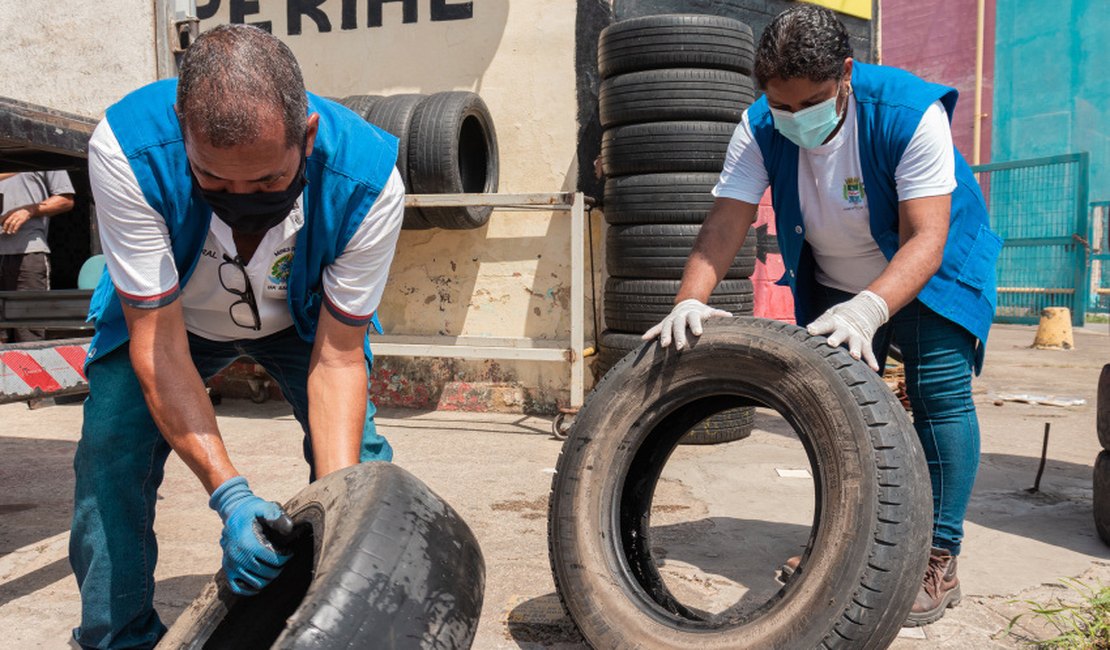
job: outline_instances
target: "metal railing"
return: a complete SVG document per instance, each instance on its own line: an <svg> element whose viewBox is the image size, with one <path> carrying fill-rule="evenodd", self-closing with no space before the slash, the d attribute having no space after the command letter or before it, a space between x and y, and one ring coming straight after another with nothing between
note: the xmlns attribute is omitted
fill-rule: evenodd
<svg viewBox="0 0 1110 650"><path fill-rule="evenodd" d="M1074 325L1083 325L1088 300L1087 259L1089 155L1085 152L1041 158L974 166L988 208L992 227L1005 241L997 266L998 301L995 322L1036 323L1043 308L1051 306L1063 306L1071 309Z"/></svg>

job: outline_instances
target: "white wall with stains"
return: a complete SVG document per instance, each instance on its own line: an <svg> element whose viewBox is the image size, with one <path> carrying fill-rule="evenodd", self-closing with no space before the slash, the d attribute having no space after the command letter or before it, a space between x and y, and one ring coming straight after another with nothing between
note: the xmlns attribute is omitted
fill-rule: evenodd
<svg viewBox="0 0 1110 650"><path fill-rule="evenodd" d="M0 0L0 95L92 117L101 117L107 107L131 90L157 78L154 39L154 3L149 0L109 0L94 2L49 2L45 0Z"/></svg>

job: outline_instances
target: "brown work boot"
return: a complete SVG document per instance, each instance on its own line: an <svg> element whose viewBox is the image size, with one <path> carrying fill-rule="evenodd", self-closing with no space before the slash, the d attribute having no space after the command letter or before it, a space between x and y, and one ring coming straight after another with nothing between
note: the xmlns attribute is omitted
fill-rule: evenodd
<svg viewBox="0 0 1110 650"><path fill-rule="evenodd" d="M918 595L903 626L914 627L932 623L942 618L947 608L955 607L961 601L961 593L957 571L957 558L945 549L931 548L928 565Z"/></svg>

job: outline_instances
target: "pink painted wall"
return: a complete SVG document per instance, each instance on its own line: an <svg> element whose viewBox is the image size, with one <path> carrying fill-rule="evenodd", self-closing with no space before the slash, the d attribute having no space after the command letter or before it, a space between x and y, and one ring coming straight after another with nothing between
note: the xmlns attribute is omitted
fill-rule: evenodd
<svg viewBox="0 0 1110 650"><path fill-rule="evenodd" d="M953 135L956 146L972 165L975 74L976 0L948 0L938 3L915 0L881 0L881 63L905 69L927 80L955 87L959 90L960 96L953 122ZM981 123L981 163L990 162L991 130L993 98L995 31L995 0L986 0L985 12L982 110L985 115Z"/></svg>

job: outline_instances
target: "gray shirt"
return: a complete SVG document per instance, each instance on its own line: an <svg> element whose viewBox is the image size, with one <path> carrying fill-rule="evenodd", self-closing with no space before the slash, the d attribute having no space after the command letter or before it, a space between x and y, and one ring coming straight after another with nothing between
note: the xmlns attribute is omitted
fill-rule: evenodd
<svg viewBox="0 0 1110 650"><path fill-rule="evenodd" d="M24 172L0 181L0 194L3 198L0 217L21 206L38 203L50 197L61 194L74 194L74 189L67 173L63 171L49 171L45 172ZM48 225L48 217L39 216L30 219L21 226L18 232L10 235L0 233L0 255L40 252L49 253L47 241Z"/></svg>

